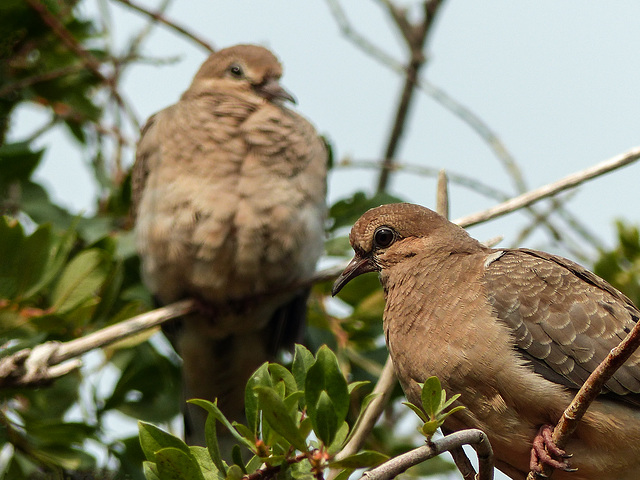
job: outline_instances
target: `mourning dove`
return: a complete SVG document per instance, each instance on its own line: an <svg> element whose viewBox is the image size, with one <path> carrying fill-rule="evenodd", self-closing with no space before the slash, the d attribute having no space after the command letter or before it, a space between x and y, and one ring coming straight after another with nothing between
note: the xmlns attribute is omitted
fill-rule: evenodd
<svg viewBox="0 0 640 480"><path fill-rule="evenodd" d="M132 179L133 202L136 213L136 239L145 284L163 305L187 297L198 299L201 312L186 319L172 340L182 359L186 398L219 399L218 406L232 420L242 420L244 409L244 386L251 373L263 362L273 358L279 347L289 347L299 338L305 314L308 289L286 289L312 274L322 252L324 235L327 153L322 140L308 121L282 105L294 98L278 84L283 68L270 50L254 45L240 45L220 50L206 60L179 101L151 117L141 132ZM190 405L187 412L186 437L190 443L204 444L204 410Z"/></svg>
<svg viewBox="0 0 640 480"><path fill-rule="evenodd" d="M334 295L351 279L366 272L378 271L385 292L384 331L389 352L405 394L412 403L420 405L420 383L435 374L449 394L461 393L458 403L467 407L451 416L444 425L450 429L479 428L487 434L494 449L497 467L514 479L524 479L532 466L554 445L549 441L538 443L555 425L585 379L634 326L640 313L630 300L602 279L568 259L528 249L492 249L484 246L459 227L427 208L410 204L391 204L369 210L354 225L349 238L356 255L333 286ZM561 453L545 460L563 469L578 468L575 472L555 470L554 479L592 480L599 479L629 480L640 478L640 352L636 352L613 377L587 412L565 448L573 457L568 461Z"/></svg>

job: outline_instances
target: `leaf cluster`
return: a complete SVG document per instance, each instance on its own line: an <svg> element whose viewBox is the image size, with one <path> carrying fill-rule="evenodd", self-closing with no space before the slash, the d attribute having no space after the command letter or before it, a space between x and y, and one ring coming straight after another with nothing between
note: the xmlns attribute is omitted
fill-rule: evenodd
<svg viewBox="0 0 640 480"><path fill-rule="evenodd" d="M175 478L189 478L205 480L222 479L238 479L245 475L256 475L264 478L277 476L281 478L312 479L329 467L344 469L345 475L354 469L376 465L388 459L385 454L367 450L337 462L331 460L348 440L354 429L346 422L352 394L367 382L354 382L349 385L340 370L335 354L326 346L320 347L315 356L303 346L297 345L290 370L276 363L265 363L255 372L247 383L245 395L247 424L229 423L215 403L197 399L190 401L208 411L205 434L208 447L187 446L182 440L147 423L140 423L140 441L147 460L144 465L146 479L151 480L167 480ZM236 443L230 459L223 459L218 442L219 424L232 435ZM250 451L251 457L246 463L242 458L241 449ZM362 404L362 411L371 397Z"/></svg>
<svg viewBox="0 0 640 480"><path fill-rule="evenodd" d="M461 395L457 393L447 400L446 391L442 388L438 377L432 376L425 381L421 388L421 407L409 402L402 402L416 413L423 423L419 430L429 441L435 433L444 423L447 417L465 408L461 405L456 406L447 411L446 409L450 407Z"/></svg>
<svg viewBox="0 0 640 480"><path fill-rule="evenodd" d="M115 439L106 435L108 418L115 412L152 421L166 421L177 414L179 366L146 342L152 331L123 345L116 345L104 351L101 367L94 372L84 369L67 375L44 388L5 388L0 391L0 448L10 452L0 472L0 479L24 478L34 472L88 471L97 469L98 459L86 451L86 442L91 441L104 445L109 455L131 464L133 476L137 470L134 459L139 458L139 448L126 449L127 438ZM107 237L83 247L74 228L59 233L49 224L41 225L29 234L16 219L0 216L0 307L0 358L47 341L68 341L140 313L148 305L140 292L138 275L132 275L127 260L120 257L116 240ZM111 368L112 388L106 393L101 393L93 383L103 376ZM162 387L155 379L161 375L165 379Z"/></svg>

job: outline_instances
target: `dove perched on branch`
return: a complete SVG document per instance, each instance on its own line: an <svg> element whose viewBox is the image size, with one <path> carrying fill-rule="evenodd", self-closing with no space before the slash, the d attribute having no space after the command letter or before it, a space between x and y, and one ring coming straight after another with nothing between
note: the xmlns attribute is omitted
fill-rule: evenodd
<svg viewBox="0 0 640 480"><path fill-rule="evenodd" d="M384 332L396 373L410 402L420 405L420 383L435 374L449 394L461 393L458 403L467 408L453 414L444 425L448 429L480 428L491 440L498 468L514 479L522 479L541 461L555 467L554 479L593 480L631 480L640 478L640 352L636 352L609 380L566 444L566 454L553 444L549 434L587 377L638 322L640 312L628 298L599 277L571 261L558 256L526 249L489 249L468 235L463 229L427 208L410 204L391 204L369 210L354 225L349 238L356 255L333 286L334 295L354 277L367 272L378 272L385 292Z"/></svg>
<svg viewBox="0 0 640 480"><path fill-rule="evenodd" d="M141 132L132 179L137 247L141 258L143 281L163 305L184 298L195 298L200 306L198 313L187 317L170 339L183 360L184 397L217 400L222 411L232 420L243 419L244 386L251 373L264 361L273 359L278 350L300 340L306 309L307 289L287 288L311 275L323 250L324 235L327 153L324 143L308 120L283 105L295 99L278 83L283 69L275 56L265 48L252 45L238 45L213 53L203 64L178 102L152 116ZM204 410L189 404L186 414L186 435L188 442L204 444Z"/></svg>

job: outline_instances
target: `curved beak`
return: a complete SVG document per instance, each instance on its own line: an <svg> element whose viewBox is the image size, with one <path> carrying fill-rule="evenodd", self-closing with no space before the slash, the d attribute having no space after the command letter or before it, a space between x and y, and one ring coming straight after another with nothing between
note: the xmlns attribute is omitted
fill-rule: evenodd
<svg viewBox="0 0 640 480"><path fill-rule="evenodd" d="M255 86L255 88L258 94L263 97L270 101L289 101L296 105L296 99L286 90L280 85L277 79L272 78L267 80L263 83Z"/></svg>
<svg viewBox="0 0 640 480"><path fill-rule="evenodd" d="M362 274L380 270L370 257L363 257L358 254L357 253L334 283L332 290L332 296L334 296L352 279Z"/></svg>

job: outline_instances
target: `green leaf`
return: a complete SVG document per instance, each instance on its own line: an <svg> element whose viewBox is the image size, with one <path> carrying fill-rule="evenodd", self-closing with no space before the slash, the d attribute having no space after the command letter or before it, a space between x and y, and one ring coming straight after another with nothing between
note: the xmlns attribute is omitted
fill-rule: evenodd
<svg viewBox="0 0 640 480"><path fill-rule="evenodd" d="M95 467L95 458L88 453L75 447L61 446L45 446L32 451L31 455L36 459L44 464L55 465L64 469L75 470L91 469Z"/></svg>
<svg viewBox="0 0 640 480"><path fill-rule="evenodd" d="M330 463L331 468L345 468L352 469L372 467L379 465L389 460L389 457L379 452L373 451L365 450L349 456L339 461L333 462Z"/></svg>
<svg viewBox="0 0 640 480"><path fill-rule="evenodd" d="M321 391L318 399L314 407L314 413L311 417L314 431L319 439L327 446L332 443L338 428L338 421L334 405L326 391Z"/></svg>
<svg viewBox="0 0 640 480"><path fill-rule="evenodd" d="M441 411L442 395L442 391L441 384L438 378L434 376L431 376L425 381L422 388L421 397L423 408L429 418L435 418L437 414Z"/></svg>
<svg viewBox="0 0 640 480"><path fill-rule="evenodd" d="M234 464L238 466L246 476L247 473L246 468L245 468L240 449L240 448L237 444L232 447L232 449L231 456Z"/></svg>
<svg viewBox="0 0 640 480"><path fill-rule="evenodd" d="M103 251L96 249L90 249L82 252L73 259L65 268L60 279L55 286L52 296L52 307L56 312L60 314L68 312L97 295L108 274L106 266L106 259Z"/></svg>
<svg viewBox="0 0 640 480"><path fill-rule="evenodd" d="M256 441L256 437L253 431L252 431L246 426L242 424L235 422L231 423L235 429L249 442L253 443Z"/></svg>
<svg viewBox="0 0 640 480"><path fill-rule="evenodd" d="M226 476L227 470L226 465L222 459L217 436L217 421L214 415L208 413L205 423L205 439L209 455L213 463L222 474Z"/></svg>
<svg viewBox="0 0 640 480"><path fill-rule="evenodd" d="M283 401L273 388L261 386L253 387L258 395L263 414L270 427L284 438L296 448L303 452L308 450L305 438L301 434L295 420L291 415L289 410Z"/></svg>
<svg viewBox="0 0 640 480"><path fill-rule="evenodd" d="M24 298L29 298L37 293L46 286L57 276L67 260L76 239L76 235L73 224L57 241L54 247L50 251L48 261L43 273L40 277L38 282L34 283L31 288L23 293Z"/></svg>
<svg viewBox="0 0 640 480"><path fill-rule="evenodd" d="M285 396L287 396L294 392L298 391L297 384L294 377L291 372L281 365L276 363L268 363L268 369L271 375L272 383L274 387L279 383L282 383L285 387Z"/></svg>
<svg viewBox="0 0 640 480"><path fill-rule="evenodd" d="M247 419L247 423L250 429L254 432L254 436L258 438L259 416L259 405L258 396L254 388L257 386L262 386L271 387L272 383L271 376L268 369L268 363L264 363L256 370L246 383L245 392L245 414Z"/></svg>
<svg viewBox="0 0 640 480"><path fill-rule="evenodd" d="M411 403L407 402L401 402L415 412L423 422L426 422L428 419L424 412L418 407Z"/></svg>
<svg viewBox="0 0 640 480"><path fill-rule="evenodd" d="M328 453L333 456L334 455L341 451L346 442L347 437L348 437L350 432L348 422L344 421L336 433L335 437L333 440L332 444L329 445L327 449Z"/></svg>
<svg viewBox="0 0 640 480"><path fill-rule="evenodd" d="M17 295L21 296L33 288L45 274L50 252L52 249L52 238L50 225L40 227L30 236L23 242L22 250L19 254L20 262L17 279L18 285Z"/></svg>
<svg viewBox="0 0 640 480"><path fill-rule="evenodd" d="M167 448L171 448L180 450L186 454L189 454L189 447L179 438L168 433L149 423L138 421L139 431L140 443L145 456L149 461L156 462L156 453L162 449Z"/></svg>
<svg viewBox="0 0 640 480"><path fill-rule="evenodd" d="M203 475L196 461L190 453L178 448L169 447L156 451L156 462L158 473L160 480L181 480L185 479L194 480L205 480Z"/></svg>
<svg viewBox="0 0 640 480"><path fill-rule="evenodd" d="M158 474L157 466L156 466L155 462L145 461L143 463L143 471L145 476L147 480L160 480L160 478Z"/></svg>
<svg viewBox="0 0 640 480"><path fill-rule="evenodd" d="M189 448L192 456L196 461L205 480L217 480L224 478L214 464L207 448L199 446L190 446Z"/></svg>
<svg viewBox="0 0 640 480"><path fill-rule="evenodd" d="M6 187L6 184L16 181L24 182L30 178L33 172L38 165L44 153L44 149L36 151L31 150L29 142L18 142L20 143L5 144L0 147L0 172L2 172L2 176L0 180L0 187Z"/></svg>
<svg viewBox="0 0 640 480"><path fill-rule="evenodd" d="M431 438L435 433L440 426L443 423L437 420L426 421L420 428L421 433L427 437L427 438Z"/></svg>
<svg viewBox="0 0 640 480"><path fill-rule="evenodd" d="M447 408L461 396L461 394L454 394L449 400L445 400L446 396L443 399L441 410L445 410ZM443 389L443 393L445 392Z"/></svg>
<svg viewBox="0 0 640 480"><path fill-rule="evenodd" d="M333 479L336 480L348 480L353 472L355 470L353 469L344 469Z"/></svg>
<svg viewBox="0 0 640 480"><path fill-rule="evenodd" d="M312 421L313 427L316 435L329 445L338 428L345 419L348 412L350 398L347 383L339 368L336 356L327 346L322 346L316 356L316 362L308 369L305 385L305 398L307 406L307 412Z"/></svg>
<svg viewBox="0 0 640 480"><path fill-rule="evenodd" d="M309 369L315 361L313 354L308 349L302 345L296 344L295 347L295 351L292 366L292 372L299 390L304 390L306 376Z"/></svg>
<svg viewBox="0 0 640 480"><path fill-rule="evenodd" d="M232 465L229 469L226 478L226 480L240 480L242 479L244 475L242 470L236 465Z"/></svg>
<svg viewBox="0 0 640 480"><path fill-rule="evenodd" d="M204 409L218 421L223 424L234 438L241 444L246 446L252 450L254 446L253 443L248 441L241 435L238 432L227 419L216 404L202 399L191 399L187 402L192 404L197 405Z"/></svg>
<svg viewBox="0 0 640 480"><path fill-rule="evenodd" d="M355 391L361 387L365 385L372 383L368 381L356 381L358 382L353 382L348 384L348 390L350 395Z"/></svg>

